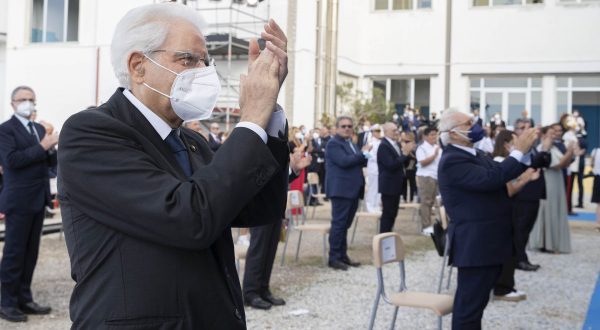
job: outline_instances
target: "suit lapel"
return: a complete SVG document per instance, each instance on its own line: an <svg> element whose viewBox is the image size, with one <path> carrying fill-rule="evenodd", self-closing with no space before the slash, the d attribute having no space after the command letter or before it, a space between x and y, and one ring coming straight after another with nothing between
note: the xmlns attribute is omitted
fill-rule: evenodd
<svg viewBox="0 0 600 330"><path fill-rule="evenodd" d="M111 109L115 109L111 114L116 118L127 124L137 131L141 134L140 142L142 143L145 150L155 156L159 155L165 168L182 180L188 179L168 145L164 142L154 128L142 114L123 94L123 89L119 88L112 96L107 103L112 103ZM152 158L158 160L156 156Z"/></svg>
<svg viewBox="0 0 600 330"><path fill-rule="evenodd" d="M25 140L29 142L30 145L32 145L37 142L33 140L35 140L31 135L28 129L24 127L24 126L14 114L11 119L11 123L13 126L16 132L18 132ZM41 134L40 137L41 139Z"/></svg>

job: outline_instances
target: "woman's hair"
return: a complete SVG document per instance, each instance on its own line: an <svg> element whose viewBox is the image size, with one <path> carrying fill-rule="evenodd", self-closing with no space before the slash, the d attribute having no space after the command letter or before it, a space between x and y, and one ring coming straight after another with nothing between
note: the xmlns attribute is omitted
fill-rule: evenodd
<svg viewBox="0 0 600 330"><path fill-rule="evenodd" d="M513 140L514 136L514 132L509 130L502 130L502 131L498 133L496 137L495 142L494 148L492 156L494 157L498 157L498 156L506 158L509 154L509 151L504 147L505 143L509 143Z"/></svg>

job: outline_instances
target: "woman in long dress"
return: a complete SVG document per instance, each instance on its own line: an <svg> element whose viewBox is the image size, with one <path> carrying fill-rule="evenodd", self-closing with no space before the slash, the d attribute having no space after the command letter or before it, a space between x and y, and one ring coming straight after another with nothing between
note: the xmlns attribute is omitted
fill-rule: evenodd
<svg viewBox="0 0 600 330"><path fill-rule="evenodd" d="M544 170L544 175L546 187L546 200L541 200L537 219L530 237L530 248L539 249L546 252L565 253L571 253L570 229L568 225L566 195L562 169L568 167L573 156L573 145L569 145L564 155L555 145L550 149L551 159L551 163L549 168ZM549 134L553 135L555 140L561 136L561 131L557 131L549 126L542 129L542 133L545 137Z"/></svg>

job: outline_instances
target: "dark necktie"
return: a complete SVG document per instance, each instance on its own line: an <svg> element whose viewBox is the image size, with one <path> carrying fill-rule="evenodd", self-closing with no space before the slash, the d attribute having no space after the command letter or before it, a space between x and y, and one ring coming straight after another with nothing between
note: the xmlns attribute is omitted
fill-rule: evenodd
<svg viewBox="0 0 600 330"><path fill-rule="evenodd" d="M178 135L178 130L174 129L167 137L165 141L171 149L174 155L180 166L188 178L192 175L192 170L190 164L189 156L187 152L186 148L182 141Z"/></svg>
<svg viewBox="0 0 600 330"><path fill-rule="evenodd" d="M31 121L27 124L28 126L30 135L31 134L33 138L33 139L39 142L39 139L35 131L34 130L33 123Z"/></svg>

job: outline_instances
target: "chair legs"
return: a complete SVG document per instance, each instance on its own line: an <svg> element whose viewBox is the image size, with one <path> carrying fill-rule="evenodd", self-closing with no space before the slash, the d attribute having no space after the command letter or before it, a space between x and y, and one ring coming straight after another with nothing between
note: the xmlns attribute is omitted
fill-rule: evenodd
<svg viewBox="0 0 600 330"><path fill-rule="evenodd" d="M440 315L438 318L438 330L442 330L442 318Z"/></svg>
<svg viewBox="0 0 600 330"><path fill-rule="evenodd" d="M376 316L377 311L380 297L381 295L379 291L378 290L372 309L370 321L368 329L371 330L373 329L374 323Z"/></svg>
<svg viewBox="0 0 600 330"><path fill-rule="evenodd" d="M323 265L326 266L327 266L327 248L326 250L327 244L327 235L325 234L323 234Z"/></svg>
<svg viewBox="0 0 600 330"><path fill-rule="evenodd" d="M447 260L447 256L445 254L442 259L442 264L441 271L439 276L439 280L437 292L438 294L441 293L442 286L445 270Z"/></svg>
<svg viewBox="0 0 600 330"><path fill-rule="evenodd" d="M299 231L299 237L296 251L295 260L297 263L298 259L299 253L301 242L303 232L301 231Z"/></svg>
<svg viewBox="0 0 600 330"><path fill-rule="evenodd" d="M399 307L397 305L394 309L394 311L392 321L391 323L390 330L393 330L394 328L397 316Z"/></svg>
<svg viewBox="0 0 600 330"><path fill-rule="evenodd" d="M291 223L288 223L286 234L285 238L284 247L281 260L281 266L285 265L284 264L286 252L289 240L290 232L291 232L290 227L291 229Z"/></svg>
<svg viewBox="0 0 600 330"><path fill-rule="evenodd" d="M313 205L312 208L312 214L311 219L315 219L315 216L316 206Z"/></svg>
<svg viewBox="0 0 600 330"><path fill-rule="evenodd" d="M354 226L351 240L351 244L353 244L356 232L357 227L358 225L358 221L359 217L355 217L354 222Z"/></svg>
<svg viewBox="0 0 600 330"><path fill-rule="evenodd" d="M450 288L452 273L452 266L450 266L447 284L446 290L449 290Z"/></svg>

